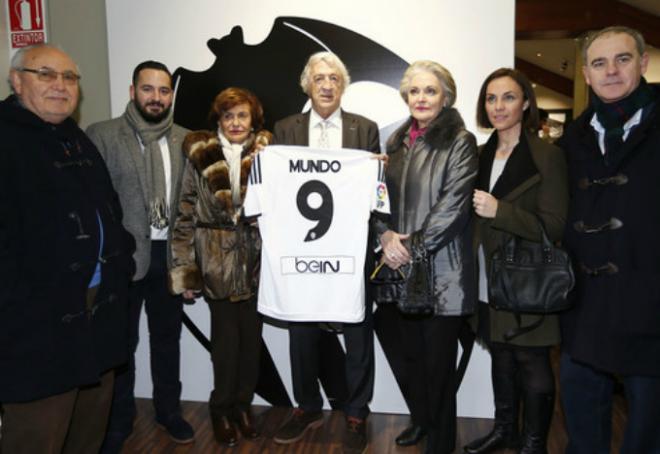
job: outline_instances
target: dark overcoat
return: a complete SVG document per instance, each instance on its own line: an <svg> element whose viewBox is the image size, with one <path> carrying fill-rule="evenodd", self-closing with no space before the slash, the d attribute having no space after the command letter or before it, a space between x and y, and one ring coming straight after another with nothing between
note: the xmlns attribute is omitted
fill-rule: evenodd
<svg viewBox="0 0 660 454"><path fill-rule="evenodd" d="M493 254L500 245L514 235L530 240L540 241L541 237L537 216L542 220L550 239L556 241L561 239L565 223L568 201L568 191L566 162L561 150L529 133L523 133L507 162L501 175L494 187L489 192L489 181L497 144L497 132L480 148L478 188L492 194L499 201L496 215L492 220L476 216L475 243L475 253L482 245L487 268ZM558 315L545 315L540 326L527 333L515 337L508 343L524 346L545 346L560 343ZM488 341L505 342L504 334L519 326L513 312L495 310L489 306L487 324ZM521 326L528 326L538 321L541 315L521 315Z"/></svg>
<svg viewBox="0 0 660 454"><path fill-rule="evenodd" d="M101 374L126 361L128 350L126 326L127 308L126 291L135 266L131 257L135 242L121 224L122 212L105 165L95 146L70 118L57 125L47 123L21 106L13 96L0 103L0 261L0 402L21 402L39 399L97 382ZM96 266L101 261L101 285L90 309L86 304L88 287Z"/></svg>
<svg viewBox="0 0 660 454"><path fill-rule="evenodd" d="M571 199L565 233L565 243L574 257L576 268L575 308L562 316L563 349L574 359L604 371L623 374L660 376L660 239L660 210L657 205L660 198L660 99L657 95L655 103L645 109L640 124L633 129L619 152L605 157L598 146L596 134L590 123L595 111L588 109L569 126L559 145L566 151L569 173Z"/></svg>

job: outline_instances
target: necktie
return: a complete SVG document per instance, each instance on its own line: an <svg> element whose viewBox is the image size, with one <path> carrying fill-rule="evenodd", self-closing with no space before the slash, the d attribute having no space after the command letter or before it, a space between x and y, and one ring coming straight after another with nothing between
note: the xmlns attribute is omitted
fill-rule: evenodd
<svg viewBox="0 0 660 454"><path fill-rule="evenodd" d="M321 130L318 141L318 148L325 149L330 148L330 146L328 134L328 124L325 120L319 123Z"/></svg>

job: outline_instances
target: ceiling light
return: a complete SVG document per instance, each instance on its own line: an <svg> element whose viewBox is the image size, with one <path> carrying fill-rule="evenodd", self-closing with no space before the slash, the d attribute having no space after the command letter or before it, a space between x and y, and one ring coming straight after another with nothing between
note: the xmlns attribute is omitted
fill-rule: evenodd
<svg viewBox="0 0 660 454"><path fill-rule="evenodd" d="M542 53L541 52L537 52L536 55L538 57L542 57Z"/></svg>

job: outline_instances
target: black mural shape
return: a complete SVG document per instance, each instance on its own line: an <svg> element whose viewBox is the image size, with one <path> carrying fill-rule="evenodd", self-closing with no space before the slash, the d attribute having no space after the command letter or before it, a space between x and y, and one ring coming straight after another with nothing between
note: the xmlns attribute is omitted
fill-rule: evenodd
<svg viewBox="0 0 660 454"><path fill-rule="evenodd" d="M178 67L174 74L177 87L174 116L175 122L190 129L215 129L216 125L208 125L207 116L211 103L216 94L230 86L247 88L256 94L264 106L267 129L271 130L275 121L301 111L308 99L299 86L300 74L308 57L318 51L329 50L338 55L348 68L353 82L372 81L387 85L397 90L401 76L408 66L407 62L381 45L357 33L330 23L299 17L278 17L270 34L263 42L253 46L244 43L242 28L236 25L228 35L218 39L210 39L207 44L217 59L210 68L200 73ZM345 379L345 356L336 334L324 333L320 343L322 363L320 367L320 382L333 409L340 409L347 394ZM405 360L392 307L376 310L376 331L384 352L405 397ZM290 399L265 344L263 344L261 367L257 393L272 405L290 405ZM380 126L381 140L383 143L400 122ZM201 336L200 343L208 342L188 319L187 327Z"/></svg>
<svg viewBox="0 0 660 454"><path fill-rule="evenodd" d="M244 87L254 92L263 104L266 117L266 128L271 130L275 121L301 111L308 98L303 92L299 84L300 74L308 57L315 52L329 50L338 55L348 68L353 82L364 81L375 81L398 89L400 78L409 64L397 55L375 42L357 33L330 23L300 17L278 17L269 35L263 42L253 46L244 43L242 27L236 25L229 34L219 39L210 39L206 44L217 58L210 68L202 72L196 72L180 67L173 73L178 84L175 105L174 119L176 123L192 130L210 128L215 129L215 125L208 125L207 116L212 100L221 90L231 86Z"/></svg>

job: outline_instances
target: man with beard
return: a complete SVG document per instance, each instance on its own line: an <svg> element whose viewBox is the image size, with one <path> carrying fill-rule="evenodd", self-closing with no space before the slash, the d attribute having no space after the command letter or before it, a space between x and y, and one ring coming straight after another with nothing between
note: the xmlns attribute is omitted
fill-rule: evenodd
<svg viewBox="0 0 660 454"><path fill-rule="evenodd" d="M157 423L176 443L191 443L194 438L193 428L181 417L180 399L181 383L179 379L180 359L180 338L183 308L181 297L173 296L168 292L169 228L177 214L177 203L184 163L181 147L187 130L173 124L171 108L173 97L171 73L164 64L147 60L135 67L130 93L130 100L124 113L118 118L91 125L86 131L105 159L124 211L124 225L135 238L137 246L135 254L136 270L129 292L129 322L128 343L130 355L128 365L117 371L110 419L102 453L119 453L124 441L131 433L136 412L134 397L135 369L134 355L138 342L139 319L143 302L148 319L153 397Z"/></svg>

